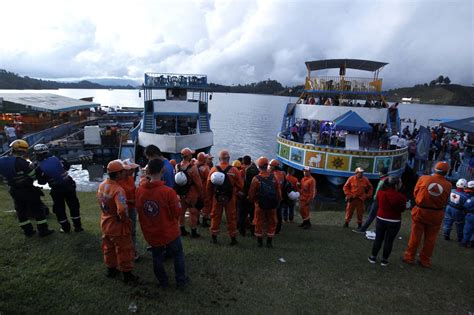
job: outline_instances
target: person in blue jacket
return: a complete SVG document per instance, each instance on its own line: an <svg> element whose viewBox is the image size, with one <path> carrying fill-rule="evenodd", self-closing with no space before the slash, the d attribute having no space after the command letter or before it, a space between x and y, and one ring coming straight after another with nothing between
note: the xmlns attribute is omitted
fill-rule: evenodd
<svg viewBox="0 0 474 315"><path fill-rule="evenodd" d="M35 218L39 236L43 237L49 235L54 232L48 228L46 214L40 197L42 194L41 190L33 185L35 178L35 170L25 158L28 154L29 146L25 140L17 139L10 144L11 154L0 158L0 175L4 177L7 181L9 186L9 192L13 199L15 208L20 226L27 237L33 236L36 232L27 214L31 213Z"/></svg>
<svg viewBox="0 0 474 315"><path fill-rule="evenodd" d="M446 207L444 220L443 227L444 236L445 240L450 240L450 235L452 228L453 223L456 223L457 237L458 242L461 242L463 238L464 218L465 216L464 209L464 205L467 199L468 199L468 195L464 191L465 186L466 188L467 182L465 179L461 178L456 182L456 188L451 190L450 196Z"/></svg>
<svg viewBox="0 0 474 315"><path fill-rule="evenodd" d="M38 144L34 146L34 152L37 162L36 175L39 184L44 184L48 183L51 189L50 194L53 201L53 210L61 227L59 232L68 233L71 231L71 226L66 213L66 203L69 208L70 214L75 232L79 232L83 231L80 215L80 203L77 197L76 190L76 182L68 175L69 166L66 162L62 162L58 157L49 155L49 149L47 145L43 144Z"/></svg>
<svg viewBox="0 0 474 315"><path fill-rule="evenodd" d="M162 177L164 182L167 187L173 188L174 186L174 169L173 167L167 159L163 156L161 151L157 146L153 145L148 145L145 149L145 155L148 160L158 159L162 160L164 164L163 166L164 170L163 177Z"/></svg>
<svg viewBox="0 0 474 315"><path fill-rule="evenodd" d="M463 230L463 239L460 245L466 247L467 247L470 242L471 247L474 247L474 242L472 238L474 234L474 181L470 181L467 185L467 189L464 189L468 196L468 198L464 204L464 208L466 212L464 229Z"/></svg>

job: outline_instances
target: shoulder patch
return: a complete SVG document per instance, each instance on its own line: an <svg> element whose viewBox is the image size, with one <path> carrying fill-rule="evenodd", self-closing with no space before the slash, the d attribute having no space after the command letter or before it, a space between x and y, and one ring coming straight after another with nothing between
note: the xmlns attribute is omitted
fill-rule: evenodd
<svg viewBox="0 0 474 315"><path fill-rule="evenodd" d="M160 214L160 209L159 205L156 201L152 200L146 200L143 205L143 209L144 213L147 217L155 217Z"/></svg>

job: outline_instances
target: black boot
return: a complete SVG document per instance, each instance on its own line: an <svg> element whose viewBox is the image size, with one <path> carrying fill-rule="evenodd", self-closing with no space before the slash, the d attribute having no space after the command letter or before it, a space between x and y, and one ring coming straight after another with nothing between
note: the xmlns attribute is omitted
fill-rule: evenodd
<svg viewBox="0 0 474 315"><path fill-rule="evenodd" d="M21 226L24 232L24 235L27 237L31 237L37 232L34 229L32 224L31 223L27 223L27 224Z"/></svg>
<svg viewBox="0 0 474 315"><path fill-rule="evenodd" d="M262 247L263 245L263 238L261 237L257 237L257 243L258 247Z"/></svg>
<svg viewBox="0 0 474 315"><path fill-rule="evenodd" d="M213 244L217 244L217 235L212 235L212 237L211 241Z"/></svg>
<svg viewBox="0 0 474 315"><path fill-rule="evenodd" d="M272 248L273 247L272 244L272 239L271 237L267 237L266 247L268 248Z"/></svg>
<svg viewBox="0 0 474 315"><path fill-rule="evenodd" d="M181 236L188 236L189 234L190 233L186 231L185 226L181 226L180 228L181 234Z"/></svg>
<svg viewBox="0 0 474 315"><path fill-rule="evenodd" d="M362 224L360 223L358 223L358 229L360 230L362 226Z"/></svg>
<svg viewBox="0 0 474 315"><path fill-rule="evenodd" d="M53 230L49 230L48 227L47 223L40 223L42 224L37 224L38 232L39 230L39 235L40 237L44 237L49 235L55 232Z"/></svg>
<svg viewBox="0 0 474 315"><path fill-rule="evenodd" d="M60 232L63 233L69 233L71 230L71 226L69 222L69 221L66 220L65 222L59 224L61 225Z"/></svg>
<svg viewBox="0 0 474 315"><path fill-rule="evenodd" d="M305 226L304 224L303 229L310 229L312 225L310 221L310 219L306 220L305 221Z"/></svg>
<svg viewBox="0 0 474 315"><path fill-rule="evenodd" d="M80 232L84 231L82 227L81 220L80 218L73 218L72 220L74 228L75 233L76 232Z"/></svg>
<svg viewBox="0 0 474 315"><path fill-rule="evenodd" d="M231 240L230 245L233 246L238 244L237 239L236 241L236 237L231 237Z"/></svg>
<svg viewBox="0 0 474 315"><path fill-rule="evenodd" d="M249 229L250 231L250 236L253 237L255 236L255 225L251 224Z"/></svg>
<svg viewBox="0 0 474 315"><path fill-rule="evenodd" d="M113 278L120 273L119 272L116 268L108 268L110 267L107 268L106 277L111 278Z"/></svg>
<svg viewBox="0 0 474 315"><path fill-rule="evenodd" d="M127 272L122 272L123 277L123 281L128 284L136 284L139 278L138 276L133 275L131 271Z"/></svg>
<svg viewBox="0 0 474 315"><path fill-rule="evenodd" d="M344 228L348 228L349 227L349 223L347 222L345 222L343 226Z"/></svg>
<svg viewBox="0 0 474 315"><path fill-rule="evenodd" d="M303 228L305 226L306 222L306 220L305 220L300 224L297 226Z"/></svg>
<svg viewBox="0 0 474 315"><path fill-rule="evenodd" d="M197 233L197 229L195 228L193 229L191 229L191 238L199 238L200 236L201 235Z"/></svg>
<svg viewBox="0 0 474 315"><path fill-rule="evenodd" d="M208 219L203 217L202 220L202 224L200 225L204 228L206 228L210 226L208 222Z"/></svg>

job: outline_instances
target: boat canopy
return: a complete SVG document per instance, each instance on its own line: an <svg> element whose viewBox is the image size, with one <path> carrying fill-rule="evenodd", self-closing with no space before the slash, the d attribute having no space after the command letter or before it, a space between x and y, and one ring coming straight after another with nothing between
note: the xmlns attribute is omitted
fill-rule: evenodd
<svg viewBox="0 0 474 315"><path fill-rule="evenodd" d="M85 109L89 109L92 107L96 108L101 104L76 99L54 94L46 93L0 93L0 110L4 113L15 113L19 112L24 113L29 113L46 112L57 113Z"/></svg>
<svg viewBox="0 0 474 315"><path fill-rule="evenodd" d="M307 67L308 71L313 71L326 69L341 68L354 69L373 72L379 70L389 63L375 61L355 59L326 59L328 60L323 60L309 61L305 62Z"/></svg>
<svg viewBox="0 0 474 315"><path fill-rule="evenodd" d="M447 122L444 122L440 124L442 126L451 129L474 134L474 117L470 117L468 118L461 119L459 120L455 120Z"/></svg>
<svg viewBox="0 0 474 315"><path fill-rule="evenodd" d="M370 123L378 123L385 124L387 121L387 108L369 108L361 107L353 108L355 107L337 106L309 105L303 104L297 104L295 110L295 115L294 113L296 119L303 119L325 121L333 121L342 115L350 111L355 111L365 122Z"/></svg>
<svg viewBox="0 0 474 315"><path fill-rule="evenodd" d="M356 132L360 131L363 132L372 132L373 128L363 119L354 111L350 110L334 120L335 130L344 130Z"/></svg>

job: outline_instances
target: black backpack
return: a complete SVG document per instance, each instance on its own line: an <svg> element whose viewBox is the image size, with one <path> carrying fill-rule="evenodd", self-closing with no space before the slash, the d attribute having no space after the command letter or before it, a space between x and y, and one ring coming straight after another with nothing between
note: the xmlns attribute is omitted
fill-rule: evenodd
<svg viewBox="0 0 474 315"><path fill-rule="evenodd" d="M293 186L290 181L287 180L286 179L282 188L282 198L285 203L289 205L295 204L294 203L294 201L290 200L288 196L289 193L293 191L296 191L296 187Z"/></svg>
<svg viewBox="0 0 474 315"><path fill-rule="evenodd" d="M228 171L233 167L229 165L224 171L220 166L216 166L216 169L220 172L222 172L225 176L224 182L221 186L214 185L214 194L216 199L218 203L224 204L229 202L232 198L233 192L233 188L228 175Z"/></svg>
<svg viewBox="0 0 474 315"><path fill-rule="evenodd" d="M260 171L254 163L253 163L246 169L245 174L244 183L244 187L243 191L245 195L248 195L248 192L252 181L254 177L258 175Z"/></svg>
<svg viewBox="0 0 474 315"><path fill-rule="evenodd" d="M275 182L276 180L273 174L269 174L271 175L266 178L257 174L256 178L260 181L260 185L258 193L258 204L261 209L265 210L269 210L277 208L278 204L279 204L278 199L277 191L275 187Z"/></svg>
<svg viewBox="0 0 474 315"><path fill-rule="evenodd" d="M187 172L192 166L190 163L186 168L187 169L182 170L178 164L177 167L178 172L181 171L185 174L187 181L186 185L181 185L183 186L177 185L175 182L174 187L174 189L179 196L183 196L187 194L192 184L192 180L190 176L189 176Z"/></svg>

